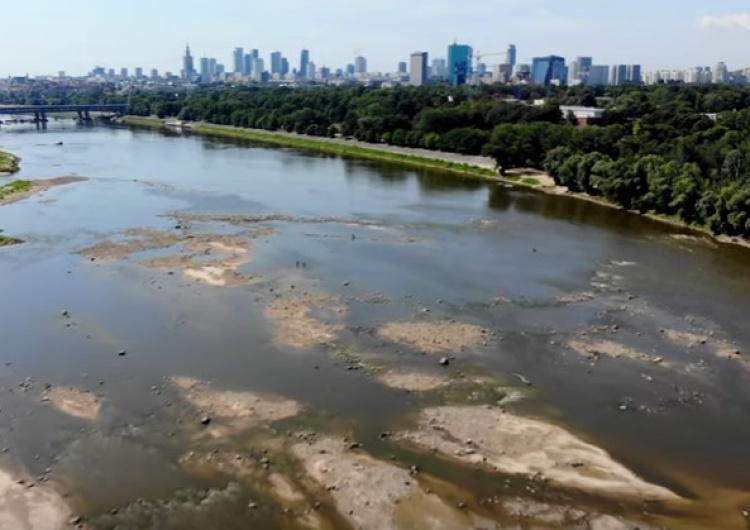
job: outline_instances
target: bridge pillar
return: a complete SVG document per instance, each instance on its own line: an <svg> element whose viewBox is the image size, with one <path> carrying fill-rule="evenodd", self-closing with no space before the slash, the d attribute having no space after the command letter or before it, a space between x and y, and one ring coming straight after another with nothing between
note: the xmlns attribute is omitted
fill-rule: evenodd
<svg viewBox="0 0 750 530"><path fill-rule="evenodd" d="M34 114L34 122L36 126L36 128L40 128L41 125L40 114L37 110Z"/></svg>
<svg viewBox="0 0 750 530"><path fill-rule="evenodd" d="M77 112L78 122L81 123L82 123L84 118L83 119L83 114L81 110L78 110Z"/></svg>
<svg viewBox="0 0 750 530"><path fill-rule="evenodd" d="M89 110L85 110L85 119L87 122L91 121L90 111Z"/></svg>
<svg viewBox="0 0 750 530"><path fill-rule="evenodd" d="M47 128L47 115L45 111L43 109L40 114L41 116L41 118L42 128L45 129Z"/></svg>

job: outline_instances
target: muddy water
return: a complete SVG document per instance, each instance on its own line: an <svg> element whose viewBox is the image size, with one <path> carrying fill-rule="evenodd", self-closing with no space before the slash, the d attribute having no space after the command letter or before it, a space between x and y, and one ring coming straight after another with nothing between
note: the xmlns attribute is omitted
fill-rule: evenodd
<svg viewBox="0 0 750 530"><path fill-rule="evenodd" d="M37 179L76 175L88 178L0 208L0 228L27 243L0 251L0 442L9 465L48 477L93 528L242 528L250 521L268 529L296 524L282 510L247 510L248 498L268 499L262 486L217 472L196 473L184 465L184 455L217 449L262 451L264 437L291 435L303 429L356 439L383 461L418 462L422 473L458 486L468 503L497 494L497 477L381 439L380 433L413 426L417 410L428 405L497 402L495 392L460 386L422 394L387 388L376 379L377 370L422 370L443 375L493 378L495 386L523 391L527 397L511 406L515 412L558 424L605 450L644 479L712 506L726 489L733 500L713 508L716 527L741 528L750 484L750 326L750 251L716 244L681 230L588 203L395 166L215 140L109 128L52 127L48 131L8 130L0 133L0 145L24 159L19 178ZM170 379L176 376L211 382L214 388L276 396L300 403L302 414L207 441L196 415ZM146 267L143 261L188 252L178 246L199 235L247 237L249 250L230 264L241 280L226 286L208 285L174 266ZM449 322L453 319L486 330L486 344L423 355L418 343L391 341L378 332L388 322ZM96 253L96 244L126 241L130 229L154 229L172 239L115 257ZM45 386L73 388L96 395L98 408L70 413L43 399ZM283 337L310 323L284 304L304 292L323 293L307 316L317 323L313 333ZM608 355L606 344L614 342L644 355L647 360ZM688 509L669 522L698 528ZM326 525L347 527L341 514L323 512ZM197 508L205 505L209 487L222 515ZM589 344L589 357L568 346L573 341ZM448 369L437 365L441 355L456 356Z"/></svg>

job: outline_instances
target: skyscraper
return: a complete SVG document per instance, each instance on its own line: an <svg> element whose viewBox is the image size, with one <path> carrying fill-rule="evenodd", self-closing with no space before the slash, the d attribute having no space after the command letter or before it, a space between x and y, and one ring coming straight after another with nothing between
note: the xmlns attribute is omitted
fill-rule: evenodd
<svg viewBox="0 0 750 530"><path fill-rule="evenodd" d="M606 65L592 65L584 82L588 86L607 86L609 83L609 67Z"/></svg>
<svg viewBox="0 0 750 530"><path fill-rule="evenodd" d="M143 78L143 68L141 67L136 67L135 70L135 77L139 79L142 78Z"/></svg>
<svg viewBox="0 0 750 530"><path fill-rule="evenodd" d="M233 59L234 69L233 71L237 74L244 74L244 49L241 47L236 47L233 53Z"/></svg>
<svg viewBox="0 0 750 530"><path fill-rule="evenodd" d="M416 52L411 54L410 59L410 84L414 86L419 86L423 85L427 82L428 58L428 54L425 52Z"/></svg>
<svg viewBox="0 0 750 530"><path fill-rule="evenodd" d="M200 60L200 78L201 82L205 83L209 82L211 77L210 64L210 60L206 57L201 57Z"/></svg>
<svg viewBox="0 0 750 530"><path fill-rule="evenodd" d="M609 84L613 86L616 86L624 84L627 82L627 65L611 65Z"/></svg>
<svg viewBox="0 0 750 530"><path fill-rule="evenodd" d="M209 58L209 73L211 77L215 76L217 73L217 60L214 58Z"/></svg>
<svg viewBox="0 0 750 530"><path fill-rule="evenodd" d="M555 83L564 84L567 80L567 70L564 58L552 55L550 56L533 58L532 62L531 77L533 83L548 86Z"/></svg>
<svg viewBox="0 0 750 530"><path fill-rule="evenodd" d="M306 78L311 80L316 78L317 72L316 66L315 62L311 61L310 60L307 67Z"/></svg>
<svg viewBox="0 0 750 530"><path fill-rule="evenodd" d="M367 59L361 56L356 57L354 62L355 68L355 73L359 74L363 74L367 73Z"/></svg>
<svg viewBox="0 0 750 530"><path fill-rule="evenodd" d="M505 64L510 64L511 68L515 67L517 59L517 50L515 44L510 44L506 52Z"/></svg>
<svg viewBox="0 0 750 530"><path fill-rule="evenodd" d="M288 62L287 58L282 57L281 62L281 73L282 77L284 77L288 75L290 70L289 62Z"/></svg>
<svg viewBox="0 0 750 530"><path fill-rule="evenodd" d="M724 62L718 62L714 70L713 77L713 82L722 84L728 82L728 71L727 67Z"/></svg>
<svg viewBox="0 0 750 530"><path fill-rule="evenodd" d="M189 80L193 78L195 74L194 61L190 51L189 45L187 45L185 55L183 59L183 63L182 76L184 79Z"/></svg>
<svg viewBox="0 0 750 530"><path fill-rule="evenodd" d="M465 84L471 72L471 66L473 50L470 46L454 43L448 47L447 70L448 80L452 86L457 86Z"/></svg>
<svg viewBox="0 0 750 530"><path fill-rule="evenodd" d="M299 76L303 78L307 76L306 75L308 70L308 65L310 61L309 50L303 49L301 52L301 58L300 63Z"/></svg>
<svg viewBox="0 0 750 530"><path fill-rule="evenodd" d="M591 68L593 61L591 57L577 57L569 66L567 84L570 85L584 84Z"/></svg>
<svg viewBox="0 0 750 530"><path fill-rule="evenodd" d="M431 73L434 78L442 79L446 77L446 60L442 58L435 58L432 62L432 69Z"/></svg>
<svg viewBox="0 0 750 530"><path fill-rule="evenodd" d="M346 72L348 76L353 76L355 72L355 65L350 63L351 64L347 64L346 68Z"/></svg>
<svg viewBox="0 0 750 530"><path fill-rule="evenodd" d="M120 69L120 77L124 79L127 79L129 76L128 68L124 67Z"/></svg>
<svg viewBox="0 0 750 530"><path fill-rule="evenodd" d="M641 65L635 64L627 65L626 70L626 82L632 84L638 84L638 85L642 83L641 69Z"/></svg>
<svg viewBox="0 0 750 530"><path fill-rule="evenodd" d="M252 69L252 79L256 81L263 81L264 66L264 62L262 58L257 58L253 60Z"/></svg>
<svg viewBox="0 0 750 530"><path fill-rule="evenodd" d="M408 70L408 66L406 62L402 61L398 63L398 73L401 74L406 74Z"/></svg>
<svg viewBox="0 0 750 530"><path fill-rule="evenodd" d="M282 53L278 51L271 53L271 75L281 75L282 71Z"/></svg>
<svg viewBox="0 0 750 530"><path fill-rule="evenodd" d="M250 53L244 55L243 62L243 69L242 74L246 76L250 75L252 71L252 63L254 59L252 54Z"/></svg>

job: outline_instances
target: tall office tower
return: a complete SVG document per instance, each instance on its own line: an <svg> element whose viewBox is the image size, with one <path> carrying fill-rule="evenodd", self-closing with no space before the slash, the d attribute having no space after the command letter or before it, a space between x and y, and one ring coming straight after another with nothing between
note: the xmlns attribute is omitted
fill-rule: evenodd
<svg viewBox="0 0 750 530"><path fill-rule="evenodd" d="M278 51L271 54L271 75L281 75L282 71L282 61L283 57L281 52Z"/></svg>
<svg viewBox="0 0 750 530"><path fill-rule="evenodd" d="M407 63L403 61L402 61L398 63L398 70L397 70L399 74L405 74L409 71L407 69L408 67Z"/></svg>
<svg viewBox="0 0 750 530"><path fill-rule="evenodd" d="M567 84L572 86L579 84L584 84L591 68L593 61L591 57L577 57L570 65L568 69Z"/></svg>
<svg viewBox="0 0 750 530"><path fill-rule="evenodd" d="M127 79L129 76L128 68L123 67L120 71L120 77L124 79Z"/></svg>
<svg viewBox="0 0 750 530"><path fill-rule="evenodd" d="M195 74L194 61L190 51L189 45L187 45L185 54L183 58L183 62L182 77L188 80L193 78Z"/></svg>
<svg viewBox="0 0 750 530"><path fill-rule="evenodd" d="M356 57L354 62L355 68L355 73L360 74L367 74L367 59L361 56Z"/></svg>
<svg viewBox="0 0 750 530"><path fill-rule="evenodd" d="M439 78L441 79L446 77L446 60L442 58L435 58L432 62L432 66L431 73L432 77Z"/></svg>
<svg viewBox="0 0 750 530"><path fill-rule="evenodd" d="M151 69L150 76L151 79L153 80L157 80L159 77L158 69Z"/></svg>
<svg viewBox="0 0 750 530"><path fill-rule="evenodd" d="M511 65L511 68L515 67L517 59L517 50L515 44L510 44L506 52L505 63Z"/></svg>
<svg viewBox="0 0 750 530"><path fill-rule="evenodd" d="M552 55L549 56L533 58L532 63L532 70L531 75L533 83L547 86L554 84L564 84L567 80L567 70L564 58Z"/></svg>
<svg viewBox="0 0 750 530"><path fill-rule="evenodd" d="M613 86L618 86L627 83L627 65L612 65L610 71L610 75L609 84Z"/></svg>
<svg viewBox="0 0 750 530"><path fill-rule="evenodd" d="M252 79L259 82L263 80L264 66L264 62L262 58L258 58L253 60L252 71Z"/></svg>
<svg viewBox="0 0 750 530"><path fill-rule="evenodd" d="M136 67L135 70L135 77L139 79L142 78L143 78L143 68L141 67Z"/></svg>
<svg viewBox="0 0 750 530"><path fill-rule="evenodd" d="M211 74L210 59L206 57L202 57L200 60L200 76L201 82L206 83L210 82L211 78Z"/></svg>
<svg viewBox="0 0 750 530"><path fill-rule="evenodd" d="M214 58L209 58L209 73L211 77L212 77L217 74L217 60Z"/></svg>
<svg viewBox="0 0 750 530"><path fill-rule="evenodd" d="M592 65L589 69L589 71L584 82L588 86L607 86L609 83L610 67L607 65Z"/></svg>
<svg viewBox="0 0 750 530"><path fill-rule="evenodd" d="M347 76L353 76L355 72L355 65L350 63L351 64L347 64L346 68L346 72Z"/></svg>
<svg viewBox="0 0 750 530"><path fill-rule="evenodd" d="M299 71L299 76L303 78L306 77L310 60L309 50L303 49L301 52L300 67Z"/></svg>
<svg viewBox="0 0 750 530"><path fill-rule="evenodd" d="M428 77L428 52L416 52L411 54L410 59L410 84L414 86L420 86L426 84Z"/></svg>
<svg viewBox="0 0 750 530"><path fill-rule="evenodd" d="M288 75L290 71L290 67L288 59L284 57L282 57L281 62L281 73L282 77L284 77Z"/></svg>
<svg viewBox="0 0 750 530"><path fill-rule="evenodd" d="M244 55L243 62L243 67L242 73L245 77L252 73L252 63L254 59L252 55L249 53Z"/></svg>
<svg viewBox="0 0 750 530"><path fill-rule="evenodd" d="M630 84L641 84L642 82L641 65L636 64L626 65L626 77L625 81ZM698 81L702 83L702 80Z"/></svg>
<svg viewBox="0 0 750 530"><path fill-rule="evenodd" d="M458 86L466 83L471 73L471 67L473 50L470 46L461 44L454 43L448 47L447 70L447 75L449 82L452 86Z"/></svg>
<svg viewBox="0 0 750 530"><path fill-rule="evenodd" d="M729 75L728 74L728 69L724 62L719 62L716 66L713 73L713 83L719 83L723 84L728 82Z"/></svg>
<svg viewBox="0 0 750 530"><path fill-rule="evenodd" d="M233 55L233 59L234 73L239 74L244 74L244 50L241 46L234 49Z"/></svg>
<svg viewBox="0 0 750 530"><path fill-rule="evenodd" d="M311 61L309 61L307 67L306 78L312 80L316 78L317 71L315 62Z"/></svg>

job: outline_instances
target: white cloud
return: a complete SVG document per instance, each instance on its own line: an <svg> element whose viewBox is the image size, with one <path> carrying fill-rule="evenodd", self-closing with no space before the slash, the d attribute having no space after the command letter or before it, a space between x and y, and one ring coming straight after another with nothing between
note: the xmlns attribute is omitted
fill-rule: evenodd
<svg viewBox="0 0 750 530"><path fill-rule="evenodd" d="M736 14L712 15L708 15L701 17L698 21L698 26L702 28L718 28L735 29L750 30L750 13L734 13Z"/></svg>

